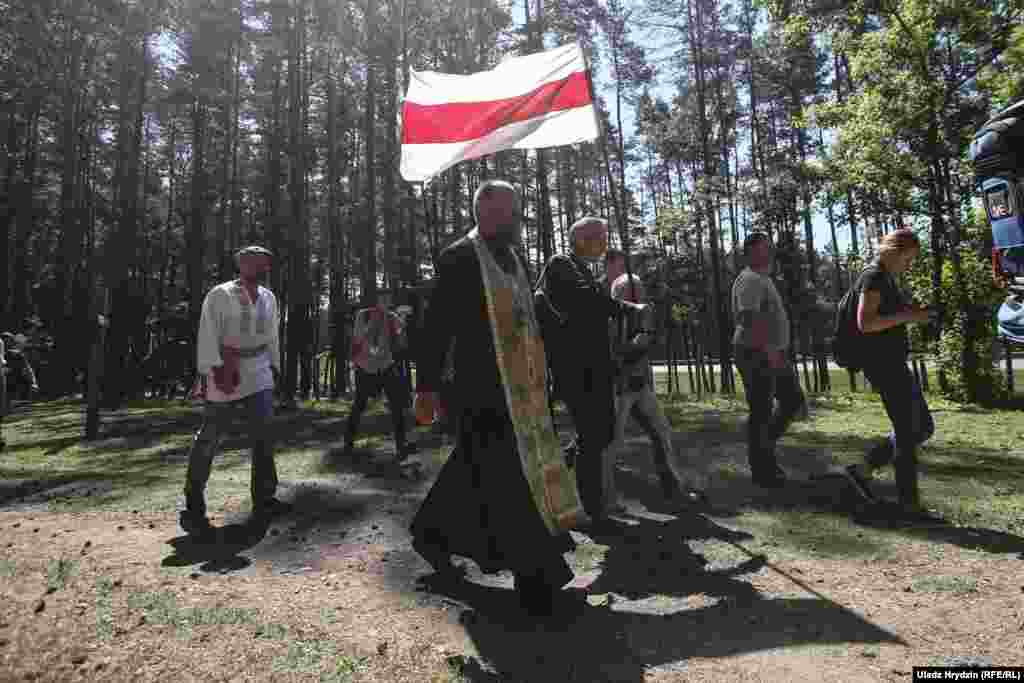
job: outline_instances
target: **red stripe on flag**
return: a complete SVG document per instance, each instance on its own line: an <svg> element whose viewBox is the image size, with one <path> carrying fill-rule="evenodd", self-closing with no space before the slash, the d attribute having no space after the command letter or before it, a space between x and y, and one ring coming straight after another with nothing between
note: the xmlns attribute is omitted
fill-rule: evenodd
<svg viewBox="0 0 1024 683"><path fill-rule="evenodd" d="M579 71L564 79L547 83L526 94L512 98L478 102L461 102L432 105L422 105L406 102L403 108L403 144L430 144L463 142L480 138L504 126L534 118L553 112L585 106L592 103L586 72Z"/></svg>

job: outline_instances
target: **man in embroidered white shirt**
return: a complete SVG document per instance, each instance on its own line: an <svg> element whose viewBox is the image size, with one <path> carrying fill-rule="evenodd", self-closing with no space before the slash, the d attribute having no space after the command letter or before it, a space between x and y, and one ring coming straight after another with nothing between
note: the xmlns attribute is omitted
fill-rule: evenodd
<svg viewBox="0 0 1024 683"><path fill-rule="evenodd" d="M272 252L260 246L248 246L235 253L240 278L215 286L207 295L203 304L197 343L197 369L205 384L205 403L203 423L196 435L190 454L185 488L186 508L180 515L181 527L191 535L202 536L212 531L206 513L204 492L210 475L211 465L224 433L237 415L242 414L251 441L252 455L251 489L254 515L261 520L282 512L289 507L274 497L278 482L272 447L273 391L280 367L279 338L279 311L275 295L258 282L270 271Z"/></svg>

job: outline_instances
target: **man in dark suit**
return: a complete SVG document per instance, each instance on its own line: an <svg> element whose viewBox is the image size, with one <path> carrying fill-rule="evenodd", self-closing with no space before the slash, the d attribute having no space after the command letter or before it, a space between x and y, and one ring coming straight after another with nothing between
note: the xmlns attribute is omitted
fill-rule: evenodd
<svg viewBox="0 0 1024 683"><path fill-rule="evenodd" d="M613 382L615 373L609 341L609 320L631 309L644 310L647 306L615 301L593 275L590 265L601 260L607 251L607 221L596 217L583 217L570 228L570 253L553 256L546 268L544 288L552 306L564 316L565 322L556 339L545 340L550 364L560 393L568 407L576 428L578 452L575 467L578 486L587 515L596 521L603 518L606 503L602 483L603 453L613 442L615 416Z"/></svg>

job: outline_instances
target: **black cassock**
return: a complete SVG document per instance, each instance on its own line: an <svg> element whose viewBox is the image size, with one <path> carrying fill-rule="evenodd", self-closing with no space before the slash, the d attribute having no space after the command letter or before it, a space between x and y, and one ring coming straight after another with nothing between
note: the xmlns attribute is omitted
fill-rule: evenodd
<svg viewBox="0 0 1024 683"><path fill-rule="evenodd" d="M479 263L472 243L464 236L442 252L436 265L438 281L430 301L417 362L417 391L438 391L446 352L455 338L453 409L457 422L457 445L411 524L413 539L443 554L459 555L474 560L486 573L509 569L519 575L535 577L552 586L563 586L574 577L562 554L575 548L568 532L551 535L535 506L520 463L515 436L498 367ZM500 266L511 272L511 251L505 256L494 254Z"/></svg>

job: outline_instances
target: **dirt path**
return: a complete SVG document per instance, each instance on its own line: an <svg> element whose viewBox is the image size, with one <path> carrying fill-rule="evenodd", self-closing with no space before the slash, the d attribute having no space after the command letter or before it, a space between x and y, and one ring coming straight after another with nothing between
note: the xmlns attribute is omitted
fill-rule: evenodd
<svg viewBox="0 0 1024 683"><path fill-rule="evenodd" d="M613 532L591 536L575 533L575 587L587 590L589 606L572 620L532 623L516 607L509 575L483 576L469 563L466 583L447 587L422 583L428 567L410 548L406 529L438 468L427 442L425 479L382 466L361 464L342 480L312 480L287 483L281 496L295 504L295 512L261 531L247 524L243 500L229 501L217 544L197 545L182 537L171 515L140 512L53 513L36 499L28 482L0 519L0 680L343 680L704 681L906 681L913 666L965 662L1024 664L1024 545L1008 534L1002 547L986 537L970 548L970 529L940 539L933 535L904 538L892 552L836 557L780 543L786 532L763 533L746 506L761 494L742 482L719 481L719 497L730 505L719 514L672 513L659 507L652 478L629 458L620 474L629 509ZM839 500L838 492L817 491L823 500Z"/></svg>

